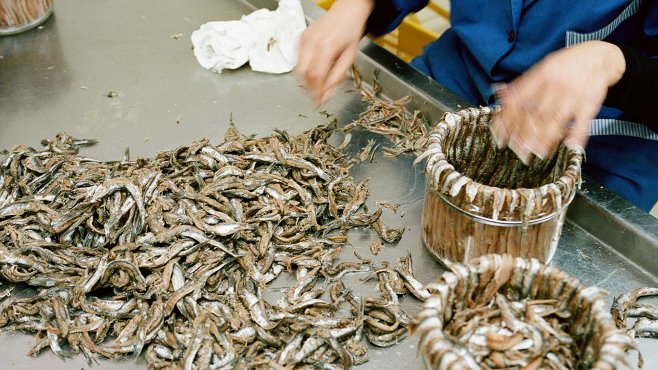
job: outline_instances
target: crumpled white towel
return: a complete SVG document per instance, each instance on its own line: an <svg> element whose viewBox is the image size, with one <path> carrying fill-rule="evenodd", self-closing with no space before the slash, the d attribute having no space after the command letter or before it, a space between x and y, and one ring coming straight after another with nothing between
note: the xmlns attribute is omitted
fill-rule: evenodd
<svg viewBox="0 0 658 370"><path fill-rule="evenodd" d="M280 0L278 8L274 11L266 9L260 9L244 16L240 20L208 22L192 33L191 38L194 48L194 53L199 63L205 68L221 74L222 69L236 69L248 62L254 71L273 73L283 73L291 71L296 64L300 36L306 27L305 17L299 0Z"/></svg>

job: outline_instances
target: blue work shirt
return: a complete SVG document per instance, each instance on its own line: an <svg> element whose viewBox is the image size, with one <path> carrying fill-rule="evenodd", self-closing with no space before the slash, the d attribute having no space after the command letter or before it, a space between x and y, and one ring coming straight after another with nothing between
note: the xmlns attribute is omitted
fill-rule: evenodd
<svg viewBox="0 0 658 370"><path fill-rule="evenodd" d="M451 27L435 41L425 47L422 55L411 61L412 65L475 105L490 105L495 103L491 85L497 82L508 82L523 73L549 53L576 43L593 39L608 39L620 41L652 57L658 55L658 2L622 0L575 1L571 0L451 0ZM646 211L650 210L658 199L658 141L638 136L601 135L591 137L586 150L587 160L583 167L584 172ZM408 13L419 11L427 4L428 0L375 0L376 5L368 23L368 31L375 35L382 35L394 29ZM624 112L603 106L597 118L625 119ZM658 131L658 118L653 122L642 122L644 130L654 137Z"/></svg>

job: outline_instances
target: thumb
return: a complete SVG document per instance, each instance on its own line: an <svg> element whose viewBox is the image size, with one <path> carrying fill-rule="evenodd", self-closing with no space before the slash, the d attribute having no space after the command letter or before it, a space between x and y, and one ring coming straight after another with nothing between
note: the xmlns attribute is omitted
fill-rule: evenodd
<svg viewBox="0 0 658 370"><path fill-rule="evenodd" d="M584 118L581 117L575 120L574 125L567 130L567 134L564 141L565 145L571 148L584 150L590 137L591 131L592 120L588 117Z"/></svg>

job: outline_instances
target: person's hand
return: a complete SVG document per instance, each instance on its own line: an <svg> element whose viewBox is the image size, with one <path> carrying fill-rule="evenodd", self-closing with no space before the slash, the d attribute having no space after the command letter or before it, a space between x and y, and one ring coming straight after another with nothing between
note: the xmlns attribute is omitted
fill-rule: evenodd
<svg viewBox="0 0 658 370"><path fill-rule="evenodd" d="M621 50L615 45L601 41L589 41L567 49L562 49L548 55L524 74L509 84L498 86L497 92L501 101L501 111L492 119L492 129L499 146L508 146L527 164L533 154L541 158L546 158L554 151L561 140L565 138L565 143L585 148L591 129L591 120L595 118L606 96L608 88L616 83L622 76L625 69L625 61Z"/></svg>
<svg viewBox="0 0 658 370"><path fill-rule="evenodd" d="M331 7L328 12L307 28L301 36L299 55L295 71L304 87L308 89L317 105L323 104L335 90L344 77L355 58L360 40L364 35L366 22L374 6L374 0L337 0Z"/></svg>

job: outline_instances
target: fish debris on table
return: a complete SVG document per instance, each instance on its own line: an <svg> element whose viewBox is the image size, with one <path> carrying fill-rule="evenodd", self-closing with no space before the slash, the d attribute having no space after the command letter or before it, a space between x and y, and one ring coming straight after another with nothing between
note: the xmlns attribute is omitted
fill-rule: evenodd
<svg viewBox="0 0 658 370"><path fill-rule="evenodd" d="M381 148L385 157L397 157L404 153L411 153L420 154L427 144L430 132L430 125L419 111L409 112L407 106L411 100L411 96L406 96L397 100L391 101L381 95L381 86L378 81L378 73L374 75L371 89L360 84L361 78L358 78L362 101L369 106L360 114L359 118L348 124L343 129L344 133L359 129L382 134L393 146ZM377 147L372 148L374 143L369 142L360 154L362 162L369 157L371 162Z"/></svg>
<svg viewBox="0 0 658 370"><path fill-rule="evenodd" d="M658 288L654 287L640 287L616 297L613 303L611 311L617 327L627 331L631 337L658 338L658 306L647 303L639 302L637 300L643 297L658 296ZM631 327L627 327L627 318L638 318Z"/></svg>

